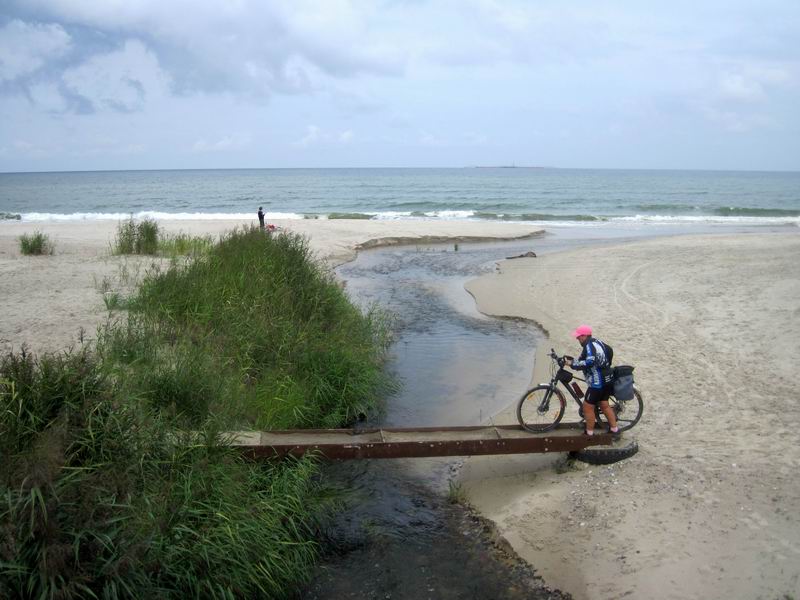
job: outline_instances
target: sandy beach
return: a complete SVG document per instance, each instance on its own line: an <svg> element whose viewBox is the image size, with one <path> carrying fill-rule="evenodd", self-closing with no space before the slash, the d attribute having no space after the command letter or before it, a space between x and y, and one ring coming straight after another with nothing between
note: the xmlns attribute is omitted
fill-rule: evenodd
<svg viewBox="0 0 800 600"><path fill-rule="evenodd" d="M94 338L97 328L107 317L103 293L127 293L152 264L162 262L151 257L113 256L110 250L116 237L117 221L71 221L38 223L0 222L0 295L3 299L3 312L0 318L0 350L19 349L24 345L34 352L59 350ZM327 265L334 266L353 259L360 248L403 243L464 242L480 240L525 238L539 233L540 229L527 225L447 222L338 220L309 220L273 221L276 226L308 237L311 251ZM217 237L238 226L255 225L253 221L166 220L158 223L163 232ZM42 231L55 243L56 250L54 256L21 256L19 249L19 235Z"/></svg>
<svg viewBox="0 0 800 600"><path fill-rule="evenodd" d="M496 522L502 534L522 557L532 563L548 584L581 598L790 598L800 593L800 487L796 475L800 462L797 433L800 427L795 358L800 350L800 236L793 232L787 234L676 237L502 262L498 272L472 281L468 286L483 313L534 319L549 333L549 344L537 349L534 381L548 380L549 347L576 355L579 347L568 335L577 324L588 323L615 348L615 363L636 365L636 383L644 391L645 411L641 423L627 435L639 440L640 452L630 460L607 467L585 467L564 472L539 458L470 459L461 473L474 507ZM496 422L514 422L510 411L497 416Z"/></svg>
<svg viewBox="0 0 800 600"><path fill-rule="evenodd" d="M497 524L500 532L522 558L530 562L549 585L582 598L781 598L800 594L800 488L795 473L800 464L797 442L800 419L793 362L800 349L800 234L789 230L778 234L681 236L500 262L498 271L469 282L468 288L483 313L534 320L551 336L538 350L532 381L546 380L548 361L542 354L550 348L578 353L569 333L578 323L588 323L615 348L615 362L635 365L637 382L646 397L643 421L631 432L642 448L633 459L609 467L563 468L563 461L549 456L469 458L459 474L473 506ZM59 350L91 337L106 317L102 291L123 289L153 263L152 259L110 256L116 222L0 223L0 295L3 299L0 333L1 349ZM502 223L468 222L307 220L275 223L307 236L317 256L332 266L350 260L359 247L390 243L519 238L537 233L531 226ZM24 257L19 254L17 236L37 229L47 233L57 245L54 257ZM165 231L217 235L243 222L168 221L159 223ZM514 423L513 404L494 421Z"/></svg>

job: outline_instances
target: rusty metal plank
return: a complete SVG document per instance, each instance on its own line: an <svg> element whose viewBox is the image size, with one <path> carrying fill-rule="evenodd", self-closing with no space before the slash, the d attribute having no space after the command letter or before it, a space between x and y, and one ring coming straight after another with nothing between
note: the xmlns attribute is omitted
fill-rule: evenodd
<svg viewBox="0 0 800 600"><path fill-rule="evenodd" d="M599 434L589 437L569 432L538 434L526 433L516 426L497 426L517 433L515 437L495 439L437 439L436 433L468 432L488 429L484 426L456 428L420 428L384 429L388 433L422 434L427 440L386 441L381 430L374 430L381 435L376 441L347 441L350 430L316 430L317 434L342 434L344 440L334 443L290 443L281 443L273 436L270 443L238 445L243 454L255 458L283 457L289 455L300 456L308 452L316 452L325 458L339 460L353 459L402 458L448 456L465 456L557 452L574 451L595 445L609 444L612 437L608 434ZM301 431L285 431L279 432L289 436ZM302 430L303 434L315 433L308 430ZM269 436L278 432L264 432Z"/></svg>

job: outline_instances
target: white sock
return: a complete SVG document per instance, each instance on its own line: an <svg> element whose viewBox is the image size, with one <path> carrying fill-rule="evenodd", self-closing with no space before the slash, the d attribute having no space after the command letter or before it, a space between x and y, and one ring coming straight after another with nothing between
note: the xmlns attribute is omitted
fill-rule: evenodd
<svg viewBox="0 0 800 600"><path fill-rule="evenodd" d="M619 431L619 427L617 426L610 429L612 433L618 433Z"/></svg>
<svg viewBox="0 0 800 600"><path fill-rule="evenodd" d="M590 436L594 435L593 434L593 430L586 429L586 434Z"/></svg>

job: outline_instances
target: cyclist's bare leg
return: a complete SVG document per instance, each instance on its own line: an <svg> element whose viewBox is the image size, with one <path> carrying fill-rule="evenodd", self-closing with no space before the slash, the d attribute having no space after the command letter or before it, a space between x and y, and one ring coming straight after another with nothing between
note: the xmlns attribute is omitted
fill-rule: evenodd
<svg viewBox="0 0 800 600"><path fill-rule="evenodd" d="M595 423L595 407L585 400L583 403L583 414L585 421L585 425L587 433L593 431Z"/></svg>
<svg viewBox="0 0 800 600"><path fill-rule="evenodd" d="M605 416L608 424L614 430L617 426L617 421L616 416L613 410L609 405L608 401L601 401L599 405L602 412ZM593 421L594 419L594 415L592 415Z"/></svg>

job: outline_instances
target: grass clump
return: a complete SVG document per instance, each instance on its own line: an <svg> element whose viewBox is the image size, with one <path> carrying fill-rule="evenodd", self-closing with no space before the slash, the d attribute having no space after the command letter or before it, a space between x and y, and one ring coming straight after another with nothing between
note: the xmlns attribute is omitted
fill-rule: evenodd
<svg viewBox="0 0 800 600"><path fill-rule="evenodd" d="M255 228L232 233L201 255L147 272L137 293L127 299L128 314L112 321L100 332L96 349L36 358L24 352L0 358L0 598L207 598L289 597L308 576L319 550L317 532L333 504L320 482L314 458L269 464L247 461L224 445L224 431L262 427L338 427L373 406L385 385L382 364L384 333L379 319L356 310L330 275L313 261L304 238L285 232L271 237Z"/></svg>
<svg viewBox="0 0 800 600"><path fill-rule="evenodd" d="M54 243L50 240L49 236L40 231L36 231L31 234L22 234L19 239L20 251L24 255L52 255L55 251Z"/></svg>
<svg viewBox="0 0 800 600"><path fill-rule="evenodd" d="M463 506L468 506L468 498L467 493L462 484L458 482L451 480L448 483L448 492L447 496L448 500L451 504L459 504Z"/></svg>
<svg viewBox="0 0 800 600"><path fill-rule="evenodd" d="M157 255L172 258L180 256L195 256L205 253L215 244L211 236L192 236L182 233L170 235L161 233L157 221L150 219L145 219L137 222L132 216L131 218L118 224L116 238L111 250L113 254L122 255L126 254Z"/></svg>
<svg viewBox="0 0 800 600"><path fill-rule="evenodd" d="M166 236L159 238L158 245L158 254L169 257L186 256L196 256L201 255L209 251L214 245L214 239L210 236L192 236L182 233Z"/></svg>
<svg viewBox="0 0 800 600"><path fill-rule="evenodd" d="M327 506L314 476L316 467L310 459L267 466L244 461L224 446L210 422L193 438L176 432L169 420L136 409L136 404L121 402L102 366L87 352L35 360L29 355L7 355L0 364L0 447L5 461L0 483L0 598L86 598L283 597L316 557L315 529Z"/></svg>
<svg viewBox="0 0 800 600"><path fill-rule="evenodd" d="M151 219L144 219L138 222L132 217L131 218L118 224L117 233L112 250L114 254L138 254L153 255L157 254L158 248L158 238L159 228L157 222Z"/></svg>
<svg viewBox="0 0 800 600"><path fill-rule="evenodd" d="M259 229L253 228L232 233L203 257L185 266L174 264L168 270L145 276L138 296L131 299L131 307L152 322L168 323L171 330L152 334L164 340L190 337L191 345L164 343L156 359L176 370L180 364L195 362L208 363L204 357L213 357L215 364L206 366L224 386L222 391L211 393L210 407L232 404L231 394L246 400L243 404L255 415L256 425L263 428L335 427L354 420L357 414L369 412L386 381L382 370L383 344L380 316L364 314L350 302L340 286L312 260L306 239L288 232L266 237Z"/></svg>

